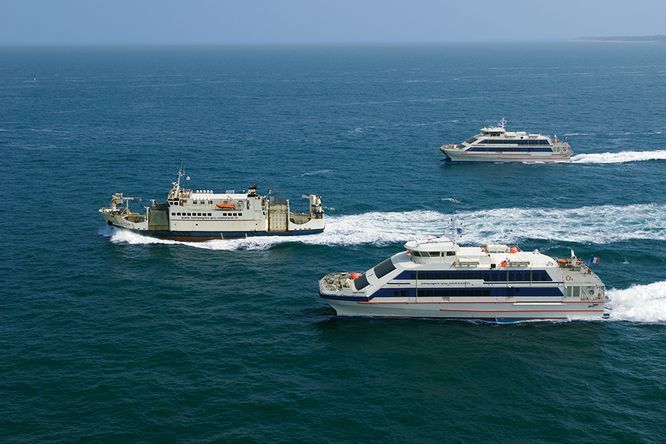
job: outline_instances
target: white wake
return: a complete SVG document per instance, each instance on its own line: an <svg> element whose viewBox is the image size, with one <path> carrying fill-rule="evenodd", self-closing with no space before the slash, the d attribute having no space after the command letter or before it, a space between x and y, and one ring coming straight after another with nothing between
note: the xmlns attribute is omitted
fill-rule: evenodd
<svg viewBox="0 0 666 444"><path fill-rule="evenodd" d="M602 164L621 163L656 160L666 160L666 150L655 150L653 151L625 151L612 153L610 152L590 154L579 154L571 157L571 163L597 164Z"/></svg>
<svg viewBox="0 0 666 444"><path fill-rule="evenodd" d="M466 243L516 243L523 239L537 239L602 244L633 239L656 240L666 240L666 205L646 204L621 206L610 205L581 207L572 209L520 208L507 208L457 213L457 219L463 229L462 241ZM217 240L195 243L186 243L157 239L124 230L113 230L106 232L113 243L140 244L162 244L183 245L214 250L265 249L280 243L297 242L306 244L336 246L371 245L380 246L408 241L417 237L441 235L449 235L450 215L435 211L416 210L404 212L372 212L355 215L329 216L324 234L300 236L265 236L234 240Z"/></svg>
<svg viewBox="0 0 666 444"><path fill-rule="evenodd" d="M607 291L612 301L608 304L611 309L612 307L610 320L654 323L661 322L666 322L666 280L645 285L634 285L626 289L619 290L614 288Z"/></svg>

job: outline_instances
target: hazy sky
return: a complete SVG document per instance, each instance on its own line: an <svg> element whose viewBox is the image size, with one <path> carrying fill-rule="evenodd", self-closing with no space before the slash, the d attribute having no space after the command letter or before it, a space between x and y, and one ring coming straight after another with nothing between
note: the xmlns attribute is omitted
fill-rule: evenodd
<svg viewBox="0 0 666 444"><path fill-rule="evenodd" d="M666 33L666 0L411 0L113 0L0 0L0 44L104 44L233 43L420 42L510 40L558 40L591 35L638 35Z"/></svg>

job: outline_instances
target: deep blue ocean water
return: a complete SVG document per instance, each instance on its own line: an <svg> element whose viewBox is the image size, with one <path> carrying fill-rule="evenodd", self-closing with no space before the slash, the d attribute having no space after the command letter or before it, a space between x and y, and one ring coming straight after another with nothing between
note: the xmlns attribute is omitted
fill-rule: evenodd
<svg viewBox="0 0 666 444"><path fill-rule="evenodd" d="M666 56L664 44L542 44L322 47L0 48L0 173L3 192L0 335L0 437L7 441L208 441L212 440L301 441L663 441L666 429ZM317 280L329 271L364 270L393 253L414 236L446 234L453 210L464 227L463 243L505 242L555 255L601 256L597 271L614 297L612 321L501 325L405 320L340 320L317 295ZM115 191L163 200L182 160L194 188L241 189L254 182L305 207L304 193L322 194L329 218L325 234L303 238L215 241L197 245L162 242L105 227L97 212ZM443 165L437 146L465 139L505 116L509 127L565 136L578 156L568 165Z"/></svg>

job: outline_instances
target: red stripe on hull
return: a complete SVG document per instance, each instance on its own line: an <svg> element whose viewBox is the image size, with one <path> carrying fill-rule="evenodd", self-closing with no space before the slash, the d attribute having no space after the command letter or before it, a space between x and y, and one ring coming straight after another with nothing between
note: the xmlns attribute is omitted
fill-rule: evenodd
<svg viewBox="0 0 666 444"><path fill-rule="evenodd" d="M530 310L481 310L459 309L445 309L443 308L439 311L448 312L460 312L483 313L487 313L491 312L496 313L531 313L554 312L604 312L604 309L552 309Z"/></svg>
<svg viewBox="0 0 666 444"><path fill-rule="evenodd" d="M421 302L412 302L402 301L398 302L382 301L375 302L369 301L360 301L356 304L372 305L373 304L379 305L402 304L513 304L523 304L528 303L532 304L536 303L545 304L561 303L570 304L575 303L598 304L603 303L603 300L577 300L575 301L490 301L486 302L480 301L443 301Z"/></svg>

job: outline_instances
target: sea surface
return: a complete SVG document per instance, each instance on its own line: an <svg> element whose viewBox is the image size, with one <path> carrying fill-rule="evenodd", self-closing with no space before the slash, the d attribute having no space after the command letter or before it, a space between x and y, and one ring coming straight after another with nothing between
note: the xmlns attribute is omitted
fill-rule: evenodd
<svg viewBox="0 0 666 444"><path fill-rule="evenodd" d="M526 44L367 46L0 48L0 172L2 192L0 291L0 441L81 441L132 442L138 441L485 442L664 442L666 428L666 44L544 43ZM447 321L338 319L317 294L317 279L332 271L362 271L401 249L404 242L418 236L447 234L452 212L463 226L463 243L503 242L555 256L601 257L595 269L610 290L612 319L604 321L494 325ZM305 209L302 194L321 193L329 219L325 234L298 238L266 238L189 244L158 240L106 227L97 212L115 191L143 197L136 208L164 198L182 160L193 188L243 190L253 182ZM437 146L466 139L504 116L510 127L566 137L576 153L571 165L444 165Z"/></svg>

